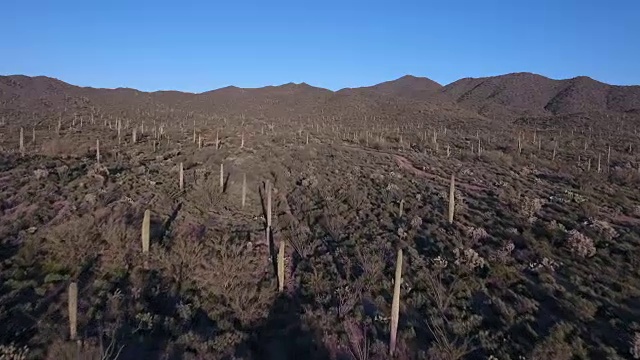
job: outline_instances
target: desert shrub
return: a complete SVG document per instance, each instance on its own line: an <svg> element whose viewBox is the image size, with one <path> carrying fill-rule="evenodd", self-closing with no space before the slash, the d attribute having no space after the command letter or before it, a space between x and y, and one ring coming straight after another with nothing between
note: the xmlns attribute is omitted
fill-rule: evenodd
<svg viewBox="0 0 640 360"><path fill-rule="evenodd" d="M615 230L611 224L605 221L597 220L594 220L590 226L593 229L600 235L604 238L609 241L619 236L618 232Z"/></svg>
<svg viewBox="0 0 640 360"><path fill-rule="evenodd" d="M81 269L90 261L98 255L100 251L100 247L98 239L99 235L95 226L94 218L90 216L83 216L73 218L52 228L50 232L47 234L42 246L44 251L48 254L48 261L54 268L61 267L75 274Z"/></svg>
<svg viewBox="0 0 640 360"><path fill-rule="evenodd" d="M354 186L353 186L348 190L346 200L350 207L355 210L360 210L365 204L368 200L368 195L366 190L360 189Z"/></svg>
<svg viewBox="0 0 640 360"><path fill-rule="evenodd" d="M536 220L535 216L542 208L545 203L543 199L538 198L534 198L526 196L524 196L517 200L517 204L518 212L530 222L528 223L532 223Z"/></svg>
<svg viewBox="0 0 640 360"><path fill-rule="evenodd" d="M471 227L466 229L466 236L470 239L471 243L472 244L476 244L481 240L485 239L489 237L489 235L484 228L480 227Z"/></svg>
<svg viewBox="0 0 640 360"><path fill-rule="evenodd" d="M27 346L19 347L13 344L9 344L7 345L0 345L0 360L26 360L29 353L29 350Z"/></svg>
<svg viewBox="0 0 640 360"><path fill-rule="evenodd" d="M513 158L512 156L501 151L489 150L491 151L483 151L480 156L480 159L484 162L503 166L508 167L512 166L513 162Z"/></svg>
<svg viewBox="0 0 640 360"><path fill-rule="evenodd" d="M59 180L63 183L67 183L69 179L69 167L66 165L62 165L58 167L57 166L56 170Z"/></svg>
<svg viewBox="0 0 640 360"><path fill-rule="evenodd" d="M572 359L573 355L571 344L566 341L567 336L572 327L568 324L564 323L560 323L553 327L548 337L541 342L537 344L530 356L531 360L568 360Z"/></svg>
<svg viewBox="0 0 640 360"><path fill-rule="evenodd" d="M209 179L194 186L189 192L187 196L188 202L186 203L191 205L202 215L207 215L219 210L219 206L226 196L221 190L218 183Z"/></svg>
<svg viewBox="0 0 640 360"><path fill-rule="evenodd" d="M34 177L37 179L35 180L45 179L49 174L48 170L46 169L37 169L33 171L34 175Z"/></svg>
<svg viewBox="0 0 640 360"><path fill-rule="evenodd" d="M141 244L139 240L140 233L134 228L121 221L110 219L108 222L100 226L100 232L104 241L100 257L102 269L109 273L119 273L126 269L132 264L136 251L141 252Z"/></svg>
<svg viewBox="0 0 640 360"><path fill-rule="evenodd" d="M566 245L571 252L576 255L583 258L588 257L593 257L596 253L596 249L593 240L582 234L574 229L567 234Z"/></svg>
<svg viewBox="0 0 640 360"><path fill-rule="evenodd" d="M636 332L631 339L630 344L630 353L634 359L640 359L640 333Z"/></svg>

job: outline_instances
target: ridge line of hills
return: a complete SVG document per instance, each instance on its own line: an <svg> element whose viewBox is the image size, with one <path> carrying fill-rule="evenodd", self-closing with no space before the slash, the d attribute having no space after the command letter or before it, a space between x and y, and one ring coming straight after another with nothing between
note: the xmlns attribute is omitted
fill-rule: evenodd
<svg viewBox="0 0 640 360"><path fill-rule="evenodd" d="M75 86L57 79L41 76L32 77L21 75L0 76L0 112L17 111L28 109L32 111L56 111L73 99L81 99L87 105L110 109L151 109L159 107L195 111L206 114L223 114L237 112L252 116L280 117L293 115L298 116L321 113L336 116L358 116L364 114L396 116L426 113L447 116L501 118L526 117L543 117L587 113L627 113L640 114L640 86L609 85L584 76L568 79L556 80L532 73L513 73L503 75L478 78L463 78L444 86L427 78L408 75L389 81L370 86L342 89L334 91L301 83L288 83L283 85L254 88L225 87L200 93L193 93L170 90L147 92L129 88L118 88L112 89Z"/></svg>

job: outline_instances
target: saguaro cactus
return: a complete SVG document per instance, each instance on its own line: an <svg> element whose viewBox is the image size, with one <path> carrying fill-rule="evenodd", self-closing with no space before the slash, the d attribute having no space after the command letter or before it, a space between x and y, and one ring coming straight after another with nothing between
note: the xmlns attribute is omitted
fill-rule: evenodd
<svg viewBox="0 0 640 360"><path fill-rule="evenodd" d="M142 253L146 255L147 254L149 253L150 241L150 210L148 209L144 211L144 216L142 224L142 233L141 237L142 241Z"/></svg>
<svg viewBox="0 0 640 360"><path fill-rule="evenodd" d="M399 211L398 216L400 219L403 215L404 201L404 199L401 199L399 205Z"/></svg>
<svg viewBox="0 0 640 360"><path fill-rule="evenodd" d="M272 202L271 195L271 185L269 180L268 179L266 183L267 207L266 209L267 213L267 224L268 228L271 228L272 221L272 217L271 202Z"/></svg>
<svg viewBox="0 0 640 360"><path fill-rule="evenodd" d="M22 127L21 126L20 131L19 146L22 157L23 156L25 155L24 138L24 132Z"/></svg>
<svg viewBox="0 0 640 360"><path fill-rule="evenodd" d="M266 234L267 244L270 244L271 226L271 220L272 222L271 215L271 185L269 181L270 180L267 180L265 186L265 190L267 199L266 212L266 219L267 223Z"/></svg>
<svg viewBox="0 0 640 360"><path fill-rule="evenodd" d="M399 316L400 291L402 279L402 270L403 256L402 249L398 249L394 283L394 287L392 304L390 328L390 355L393 356L396 348L397 340L397 335Z"/></svg>
<svg viewBox="0 0 640 360"><path fill-rule="evenodd" d="M179 166L179 187L181 191L184 190L184 176L183 163L181 162Z"/></svg>
<svg viewBox="0 0 640 360"><path fill-rule="evenodd" d="M220 180L219 178L220 186L220 192L224 192L224 166L222 162L220 165Z"/></svg>
<svg viewBox="0 0 640 360"><path fill-rule="evenodd" d="M246 174L247 173L243 174L243 178L242 193L242 208L246 207L245 206L246 200Z"/></svg>
<svg viewBox="0 0 640 360"><path fill-rule="evenodd" d="M452 173L451 177L449 195L448 217L448 221L449 223L453 223L454 218L455 202L455 177Z"/></svg>
<svg viewBox="0 0 640 360"><path fill-rule="evenodd" d="M137 140L137 131L135 130L138 130L134 127L132 131L132 143L135 144Z"/></svg>
<svg viewBox="0 0 640 360"><path fill-rule="evenodd" d="M286 241L282 240L279 243L279 249L277 259L278 284L279 293L280 291L281 293L284 289L285 263L284 265L285 246L285 242Z"/></svg>
<svg viewBox="0 0 640 360"><path fill-rule="evenodd" d="M100 146L99 139L97 139L96 142L96 160L99 165L100 163Z"/></svg>
<svg viewBox="0 0 640 360"><path fill-rule="evenodd" d="M76 282L70 282L68 289L68 306L69 320L70 340L76 340L77 336L77 316L78 294L78 288Z"/></svg>

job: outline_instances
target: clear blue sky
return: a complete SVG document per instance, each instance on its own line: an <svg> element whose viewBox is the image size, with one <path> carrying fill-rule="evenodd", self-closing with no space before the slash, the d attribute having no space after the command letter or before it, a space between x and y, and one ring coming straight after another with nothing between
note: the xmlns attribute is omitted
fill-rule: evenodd
<svg viewBox="0 0 640 360"><path fill-rule="evenodd" d="M553 0L365 1L282 1L204 0L194 1L100 0L66 1L1 0L0 45L0 74L47 75L78 85L100 87L131 87L143 90L172 89L199 92L230 85L253 87L291 82L303 82L332 89L370 85L409 74L428 77L443 84L465 77L477 77L524 71L539 73L556 79L584 75L613 84L640 84L640 0Z"/></svg>

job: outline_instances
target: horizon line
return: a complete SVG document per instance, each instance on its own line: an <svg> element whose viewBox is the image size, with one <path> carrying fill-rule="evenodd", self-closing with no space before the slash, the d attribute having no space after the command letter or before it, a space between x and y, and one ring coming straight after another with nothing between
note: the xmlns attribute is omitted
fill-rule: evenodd
<svg viewBox="0 0 640 360"><path fill-rule="evenodd" d="M607 83L586 75L582 75L566 78L553 78L545 75L524 71L477 77L463 77L444 85L428 77L409 74L404 75L394 79L384 81L370 85L364 85L352 87L346 87L335 90L314 85L304 82L297 83L292 81L275 85L273 84L254 87L242 87L235 85L228 85L199 92L171 89L144 90L132 87L123 86L115 87L104 87L88 85L81 85L72 83L59 78L47 75L5 74L7 75L0 74L0 77L14 77L45 78L51 79L62 82L68 85L99 90L131 90L146 93L176 92L185 94L198 95L229 88L233 88L241 90L252 90L286 86L287 85L303 85L336 93L343 90L368 88L400 80L406 78L411 78L428 80L442 87L448 86L462 80L471 79L484 79L508 76L511 75L533 75L538 76L555 81L566 81L581 78L586 78L600 83L605 85L619 87L633 87L640 86L640 84L623 85Z"/></svg>

